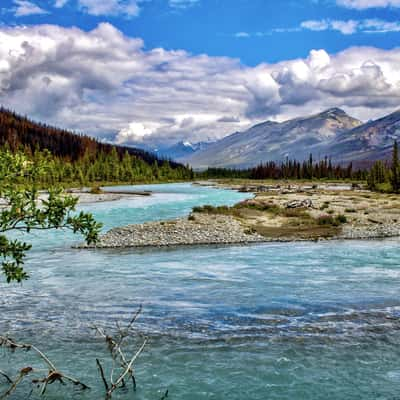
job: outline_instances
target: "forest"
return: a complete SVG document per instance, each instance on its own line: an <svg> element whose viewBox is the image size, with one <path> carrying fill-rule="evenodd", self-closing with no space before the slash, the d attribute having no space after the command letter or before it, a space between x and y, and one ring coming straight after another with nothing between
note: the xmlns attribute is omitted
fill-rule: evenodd
<svg viewBox="0 0 400 400"><path fill-rule="evenodd" d="M86 184L98 182L117 182L126 183L188 180L193 178L193 173L191 169L173 161L160 159L152 154L136 148L117 146L101 142L88 136L76 134L68 131L32 121L11 111L0 108L0 149L9 150L14 153L21 152L28 156L31 161L37 163L45 159L49 170L41 175L41 184L46 185L52 185L57 183L70 184Z"/></svg>

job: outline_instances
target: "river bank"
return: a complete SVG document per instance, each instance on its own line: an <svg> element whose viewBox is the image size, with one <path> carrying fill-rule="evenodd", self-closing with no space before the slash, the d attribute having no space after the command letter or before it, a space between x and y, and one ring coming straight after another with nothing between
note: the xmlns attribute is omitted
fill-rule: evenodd
<svg viewBox="0 0 400 400"><path fill-rule="evenodd" d="M270 185L252 182L251 186L238 183L212 182L197 183L221 188L253 192L255 197L241 202L232 207L196 207L189 216L173 220L130 225L114 228L102 236L96 247L101 248L136 247L160 247L169 246L227 244L316 240L353 239L374 239L400 236L400 198L396 195L373 193L359 186L329 183L317 186L311 182L292 184L281 182Z"/></svg>
<svg viewBox="0 0 400 400"><path fill-rule="evenodd" d="M238 220L231 216L217 215L219 216L196 213L192 213L188 218L181 218L174 220L136 224L115 228L102 235L95 247L101 248L134 247L172 247L186 245L235 244L244 243L255 243L265 241L264 237L254 232L244 229L242 224ZM93 247L95 246L83 246L81 247Z"/></svg>

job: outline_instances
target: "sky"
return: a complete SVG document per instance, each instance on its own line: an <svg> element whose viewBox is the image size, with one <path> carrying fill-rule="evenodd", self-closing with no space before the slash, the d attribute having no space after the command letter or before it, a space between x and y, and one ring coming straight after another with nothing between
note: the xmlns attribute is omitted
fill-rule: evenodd
<svg viewBox="0 0 400 400"><path fill-rule="evenodd" d="M93 0L0 0L0 104L34 119L95 136L114 143L155 147L166 146L179 141L197 142L214 140L269 119L278 121L319 112L331 107L340 107L353 116L365 120L379 117L398 109L400 101L400 0Z"/></svg>

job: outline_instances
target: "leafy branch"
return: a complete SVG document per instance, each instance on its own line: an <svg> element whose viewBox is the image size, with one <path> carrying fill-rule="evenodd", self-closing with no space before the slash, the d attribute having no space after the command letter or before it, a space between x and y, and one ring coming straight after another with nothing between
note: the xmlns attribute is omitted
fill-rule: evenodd
<svg viewBox="0 0 400 400"><path fill-rule="evenodd" d="M102 225L96 222L91 214L82 212L76 213L76 207L78 202L77 198L65 194L62 188L56 187L50 188L46 193L42 193L38 190L37 183L42 175L48 173L49 162L46 156L31 161L22 153L13 154L8 151L0 151L0 195L3 205L0 215L0 247L1 269L8 283L15 281L21 282L29 277L23 266L27 251L31 249L31 245L17 239L11 240L6 236L10 232L22 232L29 233L34 230L67 229L82 235L88 244L96 242Z"/></svg>

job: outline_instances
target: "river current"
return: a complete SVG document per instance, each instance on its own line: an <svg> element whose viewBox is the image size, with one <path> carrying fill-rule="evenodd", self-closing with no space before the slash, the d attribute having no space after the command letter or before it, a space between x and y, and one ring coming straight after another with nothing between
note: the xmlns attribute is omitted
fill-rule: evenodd
<svg viewBox="0 0 400 400"><path fill-rule="evenodd" d="M115 399L159 399L167 388L172 400L195 399L325 399L400 399L400 253L398 240L260 244L247 246L210 247L193 247L158 250L77 250L70 247L80 239L65 232L42 232L29 238L34 245L26 265L32 277L22 285L0 284L0 332L42 347L58 366L93 386L91 392L81 393L52 385L45 397L49 399L102 399L102 389L95 363L96 357L106 360L107 354L101 341L89 327L94 324L112 330L117 321L127 322L139 305L143 304L143 311L135 326L137 345L143 335L149 336L149 344L136 364L138 389L136 393L120 392ZM207 204L233 204L250 196L232 191L181 184L124 187L124 190L153 190L155 195L81 206L104 224L104 230L131 223L174 218L188 214L193 206ZM14 366L34 362L30 354L0 352L0 369L12 371ZM30 388L21 386L12 398L25 399ZM36 399L35 390L29 398Z"/></svg>

